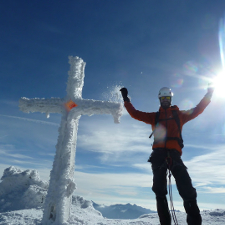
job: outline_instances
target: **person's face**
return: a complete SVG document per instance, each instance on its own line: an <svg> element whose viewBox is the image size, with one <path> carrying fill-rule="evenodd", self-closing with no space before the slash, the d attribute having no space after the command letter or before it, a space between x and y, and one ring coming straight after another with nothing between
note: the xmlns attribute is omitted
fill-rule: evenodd
<svg viewBox="0 0 225 225"><path fill-rule="evenodd" d="M160 103L162 108L167 108L171 106L171 97L169 96L164 96L160 98Z"/></svg>

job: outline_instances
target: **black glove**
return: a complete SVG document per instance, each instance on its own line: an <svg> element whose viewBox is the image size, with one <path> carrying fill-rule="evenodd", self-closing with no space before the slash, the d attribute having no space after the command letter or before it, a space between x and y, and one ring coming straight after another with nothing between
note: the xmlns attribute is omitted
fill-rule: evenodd
<svg viewBox="0 0 225 225"><path fill-rule="evenodd" d="M127 88L124 87L120 89L122 96L124 101L130 102L130 99L128 97L128 92Z"/></svg>

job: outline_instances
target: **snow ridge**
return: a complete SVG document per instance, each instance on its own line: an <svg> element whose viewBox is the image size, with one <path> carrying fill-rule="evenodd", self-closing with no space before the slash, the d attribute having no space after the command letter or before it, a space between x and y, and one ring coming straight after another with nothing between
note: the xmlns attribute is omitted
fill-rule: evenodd
<svg viewBox="0 0 225 225"><path fill-rule="evenodd" d="M48 183L40 180L39 173L35 170L28 170L22 171L19 169L12 166L5 170L1 179L2 181L0 184L0 194L1 198L0 203L0 212L4 212L9 211L21 209L26 209L42 207L47 191Z"/></svg>
<svg viewBox="0 0 225 225"><path fill-rule="evenodd" d="M4 225L8 224L15 225L41 225L41 222L43 214L43 202L47 193L48 183L41 181L38 172L35 170L27 170L23 171L12 166L13 167L6 168L1 179L0 188L0 225ZM136 219L105 219L100 212L94 209L92 202L87 200L80 196L72 196L72 201L71 214L68 223L71 225L140 225L158 225L159 221L157 213L152 213L143 215ZM204 225L225 225L225 210L221 209L215 209L217 210L203 211L201 212ZM176 215L178 220L178 224L181 225L186 224L186 213L182 212L177 212ZM129 208L131 204L125 205Z"/></svg>
<svg viewBox="0 0 225 225"><path fill-rule="evenodd" d="M93 201L93 205L95 209L101 212L103 216L109 219L136 219L142 215L144 214L157 213L154 211L149 210L151 209L146 209L136 205L137 204L131 205L133 204L118 204L107 206L105 206L99 205L94 202Z"/></svg>

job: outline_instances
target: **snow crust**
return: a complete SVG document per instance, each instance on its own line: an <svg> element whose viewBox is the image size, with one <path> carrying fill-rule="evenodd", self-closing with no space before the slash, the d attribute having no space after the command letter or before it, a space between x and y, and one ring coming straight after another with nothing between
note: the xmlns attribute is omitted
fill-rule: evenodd
<svg viewBox="0 0 225 225"><path fill-rule="evenodd" d="M120 122L120 118L122 114L123 107L121 103L114 102L108 101L104 101L89 99L75 99L74 101L78 106L72 109L70 114L74 114L70 116L77 117L81 115L86 115L91 116L97 114L108 114L113 116L115 124ZM26 113L31 113L35 112L46 113L46 114L48 118L50 113L54 113L63 114L65 110L65 106L64 105L66 101L67 100L58 98L44 99L35 98L33 99L23 97L19 100L19 104L20 110Z"/></svg>
<svg viewBox="0 0 225 225"><path fill-rule="evenodd" d="M38 172L35 170L29 170L21 171L20 169L13 167L6 168L3 175L1 179L0 188L0 212L22 209L26 209L36 207L43 207L44 199L47 193L48 183L41 181Z"/></svg>
<svg viewBox="0 0 225 225"><path fill-rule="evenodd" d="M68 73L67 91L67 96L71 96L69 97L73 100L82 98L82 91L84 84L84 71L86 63L80 58L76 56L76 57L69 56L70 71Z"/></svg>
<svg viewBox="0 0 225 225"><path fill-rule="evenodd" d="M51 113L59 113L59 114L63 113L63 106L64 100L60 98L55 98L47 99L41 98L43 99L37 98L31 99L23 97L19 100L19 104L20 110L26 113L28 113L39 112L48 114Z"/></svg>
<svg viewBox="0 0 225 225"><path fill-rule="evenodd" d="M77 131L78 127L79 117L75 119L68 117L68 119L65 114L62 117L56 149L56 153L53 164L53 169L51 170L49 187L47 196L46 197L45 207L42 224L66 224L70 214L71 206L71 202L72 194L75 189L74 173L75 167L75 158L77 138Z"/></svg>
<svg viewBox="0 0 225 225"><path fill-rule="evenodd" d="M71 116L75 117L79 115L86 115L90 116L98 114L108 114L113 116L115 124L120 122L120 118L122 115L123 105L120 103L107 101L103 101L90 99L81 99L83 100L78 99L77 98L75 102L78 106L72 109L71 112Z"/></svg>
<svg viewBox="0 0 225 225"><path fill-rule="evenodd" d="M34 170L27 170L23 171L13 166L12 167L6 168L1 179L0 188L0 192L1 200L4 199L4 201L0 201L0 225L41 225L43 213L43 201L47 193L48 183L40 180L38 171ZM118 219L105 219L100 212L94 209L92 201L86 200L82 197L73 195L72 200L70 217L67 224L74 225L158 225L159 223L157 212L143 215L136 219L129 220L129 219L124 220ZM201 212L204 225L225 225L225 210L221 209L214 209L216 210L205 211ZM186 214L182 212L176 212L178 223L180 225L186 224ZM59 223L56 225L63 225Z"/></svg>

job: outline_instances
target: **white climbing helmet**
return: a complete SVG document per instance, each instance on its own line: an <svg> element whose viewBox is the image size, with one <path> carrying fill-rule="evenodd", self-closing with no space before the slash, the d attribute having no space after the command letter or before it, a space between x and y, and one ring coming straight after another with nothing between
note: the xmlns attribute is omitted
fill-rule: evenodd
<svg viewBox="0 0 225 225"><path fill-rule="evenodd" d="M164 87L159 90L158 98L160 98L164 96L170 96L172 100L173 93L170 88L166 87Z"/></svg>

